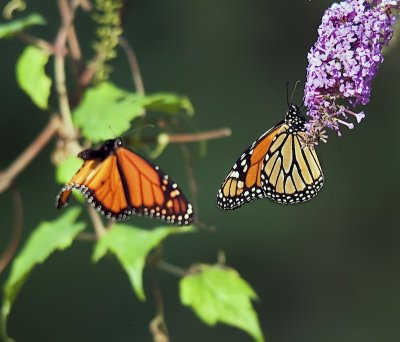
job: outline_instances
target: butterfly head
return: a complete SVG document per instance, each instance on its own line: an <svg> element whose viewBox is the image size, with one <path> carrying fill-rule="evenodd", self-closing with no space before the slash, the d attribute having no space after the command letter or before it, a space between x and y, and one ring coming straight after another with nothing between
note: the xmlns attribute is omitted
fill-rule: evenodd
<svg viewBox="0 0 400 342"><path fill-rule="evenodd" d="M118 139L111 139L104 142L100 149L103 153L108 154L115 152L118 148L122 146L122 142L121 138L116 138Z"/></svg>
<svg viewBox="0 0 400 342"><path fill-rule="evenodd" d="M296 131L304 131L305 129L305 120L306 120L305 116L301 113L302 108L302 104L298 106L292 103L289 104L289 109L288 111L285 119L285 123L291 128Z"/></svg>

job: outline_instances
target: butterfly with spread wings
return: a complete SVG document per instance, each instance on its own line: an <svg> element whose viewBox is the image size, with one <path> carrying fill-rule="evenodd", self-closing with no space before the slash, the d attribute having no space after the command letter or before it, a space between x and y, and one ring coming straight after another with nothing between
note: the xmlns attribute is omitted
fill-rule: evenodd
<svg viewBox="0 0 400 342"><path fill-rule="evenodd" d="M193 208L184 195L178 185L156 166L139 155L123 146L122 139L106 140L99 149L86 149L77 155L85 162L69 182L62 189L56 199L57 209L67 206L72 190L77 189L83 194L89 204L108 219L124 220L133 214L144 215L161 219L170 223L181 225L187 225L193 223Z"/></svg>
<svg viewBox="0 0 400 342"><path fill-rule="evenodd" d="M256 198L268 198L278 203L285 204L292 204L304 202L315 196L322 187L324 179L319 160L313 147L305 146L302 142L305 132L305 117L301 115L301 107L289 103L289 110L284 120L266 132L247 149L236 162L224 180L217 194L217 206L227 210L236 209Z"/></svg>

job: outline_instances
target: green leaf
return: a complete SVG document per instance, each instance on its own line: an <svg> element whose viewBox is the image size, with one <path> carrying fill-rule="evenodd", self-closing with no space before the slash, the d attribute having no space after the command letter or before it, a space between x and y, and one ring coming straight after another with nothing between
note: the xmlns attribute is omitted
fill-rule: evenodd
<svg viewBox="0 0 400 342"><path fill-rule="evenodd" d="M134 118L144 114L143 99L137 95L126 91L117 87L112 83L104 82L97 86L87 90L81 103L76 109L73 114L73 118L76 125L82 130L82 134L92 142L96 142L119 136L130 128L130 123Z"/></svg>
<svg viewBox="0 0 400 342"><path fill-rule="evenodd" d="M189 226L183 227L160 227L150 230L145 230L130 226L121 224L117 224L97 242L92 259L95 263L102 258L108 251L113 252L127 273L130 280L131 284L139 299L145 300L145 296L142 281L142 275L145 262L148 253L170 234L184 233L193 231L193 227Z"/></svg>
<svg viewBox="0 0 400 342"><path fill-rule="evenodd" d="M37 13L33 13L24 18L14 20L0 24L0 39L4 38L9 37L30 27L34 25L45 25L46 21L44 17Z"/></svg>
<svg viewBox="0 0 400 342"><path fill-rule="evenodd" d="M146 109L160 112L168 114L179 114L183 109L189 117L194 115L194 109L191 102L187 96L183 96L171 93L156 93L145 97L145 105Z"/></svg>
<svg viewBox="0 0 400 342"><path fill-rule="evenodd" d="M77 172L82 165L82 159L75 156L69 156L60 164L56 168L56 181L61 184L68 183L71 179ZM85 199L79 191L72 191L72 195L78 202L83 203L85 202Z"/></svg>
<svg viewBox="0 0 400 342"><path fill-rule="evenodd" d="M19 85L30 97L37 106L42 109L46 109L48 106L48 99L50 94L50 90L52 82L45 72L45 67L49 58L49 54L33 46L27 46L17 61L16 70L16 74Z"/></svg>
<svg viewBox="0 0 400 342"><path fill-rule="evenodd" d="M219 322L234 326L247 332L258 342L264 342L263 335L259 325L257 315L252 306L251 299L257 299L257 295L247 282L233 269L216 265L217 266L205 265L196 265L188 275L181 279L180 286L180 296L182 304L192 308L202 321L212 326Z"/></svg>
<svg viewBox="0 0 400 342"><path fill-rule="evenodd" d="M82 159L79 158L75 156L69 156L60 164L56 167L56 180L58 183L63 184L69 182L71 179L76 173L82 165Z"/></svg>
<svg viewBox="0 0 400 342"><path fill-rule="evenodd" d="M88 139L93 142L97 142L112 138L119 136L130 128L130 123L134 118L144 115L146 109L158 111L169 114L177 114L183 110L192 116L194 112L191 102L186 96L182 96L170 93L161 93L143 96L122 89L109 82L103 82L97 86L87 90L83 99L80 104L75 110L73 114L74 123L82 130L82 134Z"/></svg>
<svg viewBox="0 0 400 342"><path fill-rule="evenodd" d="M30 273L36 265L43 263L51 254L57 250L63 250L69 247L72 243L75 237L85 228L85 224L75 222L81 210L77 208L72 208L56 220L49 222L42 222L33 232L18 255L17 255L12 264L10 274L3 288L3 303L1 311L2 329L4 335L6 335L6 322L12 306L17 296ZM3 336L4 339L8 338Z"/></svg>

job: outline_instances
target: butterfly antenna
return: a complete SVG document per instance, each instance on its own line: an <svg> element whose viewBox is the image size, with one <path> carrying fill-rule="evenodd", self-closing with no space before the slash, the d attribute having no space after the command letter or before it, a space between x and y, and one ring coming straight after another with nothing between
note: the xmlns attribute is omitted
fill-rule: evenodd
<svg viewBox="0 0 400 342"><path fill-rule="evenodd" d="M111 126L110 124L108 127L112 133L115 138L116 136L116 135Z"/></svg>
<svg viewBox="0 0 400 342"><path fill-rule="evenodd" d="M153 128L156 126L152 124L147 124L143 126L138 128L132 129L124 133L121 137L121 138L131 133L137 132L143 130L147 128Z"/></svg>
<svg viewBox="0 0 400 342"><path fill-rule="evenodd" d="M290 108L289 95L289 81L287 81L286 84L287 101L288 108L289 106Z"/></svg>
<svg viewBox="0 0 400 342"><path fill-rule="evenodd" d="M292 103L294 95L296 91L297 85L302 82L299 80L297 81L296 81L292 94L290 99L290 103Z"/></svg>

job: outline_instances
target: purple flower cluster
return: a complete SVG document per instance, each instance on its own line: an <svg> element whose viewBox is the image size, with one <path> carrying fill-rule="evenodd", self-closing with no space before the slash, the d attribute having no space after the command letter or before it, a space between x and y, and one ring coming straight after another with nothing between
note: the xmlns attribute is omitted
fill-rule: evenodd
<svg viewBox="0 0 400 342"><path fill-rule="evenodd" d="M392 12L392 8L398 8L398 1L380 0L371 1L359 0L347 0L332 5L325 13L318 31L319 36L317 41L309 52L308 57L307 79L305 87L304 102L307 108L310 119L306 126L306 144L317 144L320 140L325 141L325 128L333 129L340 135L340 123L352 128L354 124L343 121L349 115L354 115L359 123L364 117L364 112L355 113L348 108L349 106L364 105L369 102L371 90L371 81L376 76L379 65L383 62L382 47L389 42L393 33L393 26L397 18Z"/></svg>

